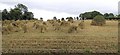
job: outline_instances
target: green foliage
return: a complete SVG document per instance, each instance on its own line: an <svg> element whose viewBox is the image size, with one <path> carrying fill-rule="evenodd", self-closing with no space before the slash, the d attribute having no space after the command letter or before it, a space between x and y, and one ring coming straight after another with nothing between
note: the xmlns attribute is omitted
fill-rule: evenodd
<svg viewBox="0 0 120 55"><path fill-rule="evenodd" d="M86 48L84 53L88 53L92 53L90 49L88 48ZM86 55L87 55L88 54L86 54Z"/></svg>
<svg viewBox="0 0 120 55"><path fill-rule="evenodd" d="M70 22L74 23L73 22L73 19L74 18L70 17L65 18Z"/></svg>
<svg viewBox="0 0 120 55"><path fill-rule="evenodd" d="M103 16L98 16L100 15L96 16L93 20L99 22L105 21L105 20Z"/></svg>
<svg viewBox="0 0 120 55"><path fill-rule="evenodd" d="M107 13L104 14L105 19L108 19L109 18L109 14Z"/></svg>
<svg viewBox="0 0 120 55"><path fill-rule="evenodd" d="M109 13L109 18L114 18L114 14L113 13Z"/></svg>
<svg viewBox="0 0 120 55"><path fill-rule="evenodd" d="M104 17L100 15L98 15L95 17L94 18L92 21L91 25L101 26L105 24L106 22Z"/></svg>
<svg viewBox="0 0 120 55"><path fill-rule="evenodd" d="M28 10L27 6L26 6L22 4L17 4L15 7L20 9L23 13L28 12Z"/></svg>
<svg viewBox="0 0 120 55"><path fill-rule="evenodd" d="M5 18L1 20L3 20L8 19L9 21L8 14L7 8L6 10L5 8L2 12L2 18Z"/></svg>
<svg viewBox="0 0 120 55"><path fill-rule="evenodd" d="M72 17L68 17L65 19L72 20L74 19Z"/></svg>
<svg viewBox="0 0 120 55"><path fill-rule="evenodd" d="M64 21L64 18L61 18L61 21Z"/></svg>
<svg viewBox="0 0 120 55"><path fill-rule="evenodd" d="M109 18L115 18L113 13L110 13L109 16Z"/></svg>
<svg viewBox="0 0 120 55"><path fill-rule="evenodd" d="M120 14L116 17L120 18Z"/></svg>
<svg viewBox="0 0 120 55"><path fill-rule="evenodd" d="M77 18L78 21L79 19L79 17L75 17Z"/></svg>
<svg viewBox="0 0 120 55"><path fill-rule="evenodd" d="M102 15L100 12L96 11L91 11L93 12L88 12L82 13L78 16L80 17L85 18L93 18L97 15Z"/></svg>
<svg viewBox="0 0 120 55"><path fill-rule="evenodd" d="M7 9L4 9L2 12L2 20L29 20L34 19L34 16L32 12L28 12L28 10L27 6L26 6L22 4L18 4L14 7L16 8L10 9L10 11L7 11Z"/></svg>
<svg viewBox="0 0 120 55"><path fill-rule="evenodd" d="M110 19L111 21L112 18L116 18L115 17L113 13L105 13L104 15L105 19Z"/></svg>
<svg viewBox="0 0 120 55"><path fill-rule="evenodd" d="M41 16L40 20L43 21L43 18Z"/></svg>
<svg viewBox="0 0 120 55"><path fill-rule="evenodd" d="M34 16L32 12L31 12L25 12L23 16L23 20L31 20L35 18L33 18Z"/></svg>
<svg viewBox="0 0 120 55"><path fill-rule="evenodd" d="M55 16L54 15L53 20L57 20L57 17Z"/></svg>
<svg viewBox="0 0 120 55"><path fill-rule="evenodd" d="M18 8L13 8L15 9L11 9L9 14L10 18L9 16L10 20L16 20L21 19L22 15L22 13L20 9Z"/></svg>

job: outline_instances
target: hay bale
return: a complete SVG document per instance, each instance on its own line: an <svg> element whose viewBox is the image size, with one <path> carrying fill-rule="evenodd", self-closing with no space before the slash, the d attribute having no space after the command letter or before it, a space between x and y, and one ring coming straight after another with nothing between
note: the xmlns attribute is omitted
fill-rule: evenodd
<svg viewBox="0 0 120 55"><path fill-rule="evenodd" d="M8 26L3 26L2 29L2 34L9 34L10 32L8 28L6 27Z"/></svg>
<svg viewBox="0 0 120 55"><path fill-rule="evenodd" d="M84 21L82 21L77 25L81 28L79 29L84 29L85 27Z"/></svg>
<svg viewBox="0 0 120 55"><path fill-rule="evenodd" d="M46 22L41 23L44 25L47 25Z"/></svg>
<svg viewBox="0 0 120 55"><path fill-rule="evenodd" d="M11 25L7 25L7 29L11 32L15 30L12 30L15 28Z"/></svg>
<svg viewBox="0 0 120 55"><path fill-rule="evenodd" d="M100 26L102 26L106 24L106 21L104 17L100 15L98 15L92 20L91 25Z"/></svg>
<svg viewBox="0 0 120 55"><path fill-rule="evenodd" d="M51 24L55 23L54 22L54 20L46 20Z"/></svg>
<svg viewBox="0 0 120 55"><path fill-rule="evenodd" d="M24 24L22 28L24 33L28 32L27 25L28 24Z"/></svg>
<svg viewBox="0 0 120 55"><path fill-rule="evenodd" d="M22 30L22 26L23 27L25 23L24 23L21 21L17 20L17 21L11 23L11 24L14 28L14 32L18 32Z"/></svg>
<svg viewBox="0 0 120 55"><path fill-rule="evenodd" d="M9 20L4 20L3 22L2 20L2 25L4 26L7 25L8 25L12 22Z"/></svg>
<svg viewBox="0 0 120 55"><path fill-rule="evenodd" d="M52 25L54 29L54 31L58 31L61 30L60 23L56 22L54 23L52 24L54 25Z"/></svg>
<svg viewBox="0 0 120 55"><path fill-rule="evenodd" d="M77 26L70 26L68 30L68 33L76 33L77 31Z"/></svg>
<svg viewBox="0 0 120 55"><path fill-rule="evenodd" d="M59 24L61 22L59 18L57 21Z"/></svg>
<svg viewBox="0 0 120 55"><path fill-rule="evenodd" d="M33 24L33 28L38 29L39 27L39 26L38 22L34 22Z"/></svg>
<svg viewBox="0 0 120 55"><path fill-rule="evenodd" d="M15 30L14 25L13 27L10 23L9 25L3 26L2 29L2 33L4 33L8 34L14 32Z"/></svg>
<svg viewBox="0 0 120 55"><path fill-rule="evenodd" d="M61 27L59 26L55 26L54 29L54 31L60 31L61 29Z"/></svg>
<svg viewBox="0 0 120 55"><path fill-rule="evenodd" d="M40 33L44 33L46 31L46 27L44 25L40 25L39 27L40 31Z"/></svg>
<svg viewBox="0 0 120 55"><path fill-rule="evenodd" d="M57 22L55 22L51 25L54 26L58 26L61 25Z"/></svg>
<svg viewBox="0 0 120 55"><path fill-rule="evenodd" d="M22 24L21 28L24 33L28 32L28 28L27 25L28 21L25 20L21 21L25 24Z"/></svg>
<svg viewBox="0 0 120 55"><path fill-rule="evenodd" d="M16 22L12 22L12 25L15 27L20 27L18 25L20 24Z"/></svg>
<svg viewBox="0 0 120 55"><path fill-rule="evenodd" d="M13 22L12 21L12 25L15 27L19 27L18 28L22 26L24 23L25 25L25 22L18 20Z"/></svg>
<svg viewBox="0 0 120 55"><path fill-rule="evenodd" d="M36 22L34 22L32 28L35 28L36 30L35 26L36 28Z"/></svg>
<svg viewBox="0 0 120 55"><path fill-rule="evenodd" d="M37 22L34 22L33 27L35 29L39 31L41 32L39 33L44 33L46 30L46 23L44 22L41 24Z"/></svg>
<svg viewBox="0 0 120 55"><path fill-rule="evenodd" d="M60 26L70 26L70 23L65 21L64 21L60 23Z"/></svg>
<svg viewBox="0 0 120 55"><path fill-rule="evenodd" d="M17 21L11 20L8 21L7 20L3 22L8 22L8 23L5 23L6 25L3 25L3 26L6 26L5 30L8 30L9 32L18 32L22 30L25 23L23 23L22 21L18 20ZM10 22L9 21L10 21ZM8 23L9 23L9 24ZM4 29L4 28L3 29Z"/></svg>

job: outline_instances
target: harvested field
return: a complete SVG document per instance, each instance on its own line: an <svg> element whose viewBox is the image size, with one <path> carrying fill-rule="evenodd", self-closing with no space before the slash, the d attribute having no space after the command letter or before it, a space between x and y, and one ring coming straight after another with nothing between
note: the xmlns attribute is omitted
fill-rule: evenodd
<svg viewBox="0 0 120 55"><path fill-rule="evenodd" d="M102 26L93 26L89 24L91 24L91 20L85 20L84 23L85 28L83 29L79 28L78 26L77 31L78 32L72 33L67 33L67 29L70 27L61 26L62 30L60 31L55 31L52 29L53 27L51 23L47 22L46 23L47 31L43 32L45 33L41 33L40 34L39 29L35 30L32 28L30 27L32 27L34 22L33 21L29 21L26 23L30 24L28 26L28 32L24 33L23 31L15 32L13 32L9 34L3 34L2 39L2 52L5 53L52 53L50 52L63 53L67 52L70 53L84 53L88 52L93 53L116 53L118 50L118 21L111 20L107 21L109 20L106 21L106 25ZM72 24L74 25L78 24L82 21L76 21Z"/></svg>

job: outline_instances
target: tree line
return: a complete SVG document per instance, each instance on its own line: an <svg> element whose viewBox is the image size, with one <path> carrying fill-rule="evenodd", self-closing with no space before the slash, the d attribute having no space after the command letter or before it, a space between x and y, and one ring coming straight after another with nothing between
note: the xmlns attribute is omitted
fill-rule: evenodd
<svg viewBox="0 0 120 55"><path fill-rule="evenodd" d="M34 19L34 16L32 12L29 12L27 6L26 6L22 4L18 4L14 6L16 7L12 9L11 7L10 11L7 11L7 9L4 9L2 12L2 20L29 20Z"/></svg>
<svg viewBox="0 0 120 55"><path fill-rule="evenodd" d="M109 20L113 20L111 19L116 20L120 19L120 13L119 15L115 15L112 13L107 13L103 14L97 11L90 11L92 12L88 12L82 13L80 14L79 17L88 19L92 19L96 16L98 15L102 15L105 19Z"/></svg>
<svg viewBox="0 0 120 55"><path fill-rule="evenodd" d="M29 12L27 6L26 6L23 4L19 4L15 5L15 8L11 9L9 10L11 11L7 11L7 9L4 9L2 12L2 20L31 20L35 19L36 21L36 18L34 18L34 14L31 12ZM105 19L112 20L112 19L115 20L113 19L118 20L120 17L120 13L119 15L115 15L112 13L107 13L103 14L97 11L93 11L89 12L82 13L77 17L73 17L76 18L78 20L80 19L78 18L88 19L92 19L96 16L98 15L102 15ZM65 19L71 20L74 18L72 17L68 17ZM53 19L58 19L55 17L53 17ZM64 20L64 18L61 18L61 20ZM44 19L42 17L39 19Z"/></svg>

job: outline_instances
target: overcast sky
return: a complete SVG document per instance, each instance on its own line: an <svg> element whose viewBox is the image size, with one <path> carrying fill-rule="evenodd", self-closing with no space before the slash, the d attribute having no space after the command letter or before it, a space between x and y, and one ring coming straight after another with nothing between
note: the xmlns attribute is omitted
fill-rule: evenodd
<svg viewBox="0 0 120 55"><path fill-rule="evenodd" d="M6 9L15 8L13 7L19 3L21 3L25 5L30 9L28 10L34 13L34 17L37 18L43 17L44 19L45 20L53 18L53 16L56 16L58 18L62 18L62 17L66 18L66 17L70 16L74 17L79 16L80 13L83 13L89 11L95 11L93 10L100 11L102 13L112 13L117 14L118 12L118 4L119 0L0 0L0 10L2 10L6 8Z"/></svg>

